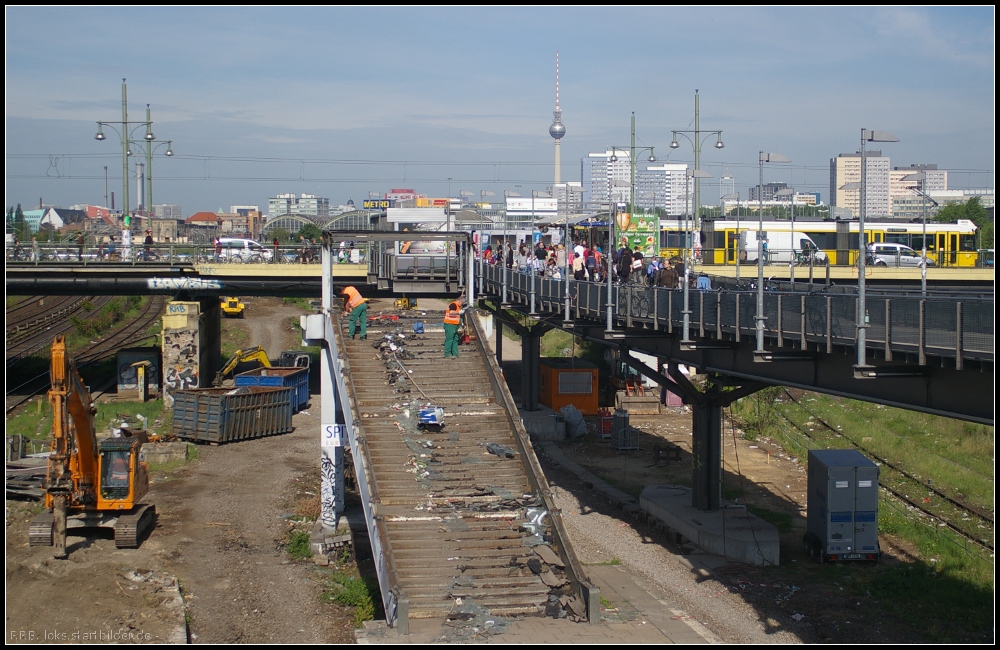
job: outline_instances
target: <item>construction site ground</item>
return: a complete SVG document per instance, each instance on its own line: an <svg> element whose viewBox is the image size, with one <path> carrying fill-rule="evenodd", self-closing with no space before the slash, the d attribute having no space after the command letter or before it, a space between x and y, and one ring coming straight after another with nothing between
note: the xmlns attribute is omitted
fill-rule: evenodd
<svg viewBox="0 0 1000 650"><path fill-rule="evenodd" d="M8 642L90 642L113 641L165 643L189 641L211 643L350 643L356 639L350 611L321 599L324 569L308 561L291 561L284 547L296 508L314 501L319 485L319 396L314 394L312 408L296 415L292 434L219 446L200 446L197 460L154 474L148 501L157 505L159 524L138 550L117 550L110 536L71 537L69 560L53 560L49 549L27 547L27 523L40 507L32 502L6 501L6 638ZM853 579L868 568L861 565L822 566L811 563L801 549L805 502L805 469L767 441L749 442L726 431L726 494L790 518L791 530L782 533L782 567L754 568L703 555L690 544L641 521L637 514L623 509L594 487L600 479L635 496L643 484L690 483L690 412L676 408L659 416L632 416L631 424L641 431L639 451L615 452L597 438L594 421L587 437L538 452L577 553L602 591L602 625L538 618L511 620L508 627L462 639L536 643L659 642L791 643L802 642L919 642L902 621L880 618L872 602L852 588ZM271 356L296 347L298 334L287 322L301 312L277 299L255 299L249 302L245 320L230 325L246 329L250 342L263 344ZM680 459L653 465L653 449L663 439L680 447ZM374 632L361 637L369 642L430 641L441 638L428 629L427 636L402 639ZM884 538L885 562L908 561L908 552ZM503 344L506 359L520 359L515 343ZM421 302L429 320L441 316L430 302ZM517 377L516 361L504 365L508 378Z"/></svg>

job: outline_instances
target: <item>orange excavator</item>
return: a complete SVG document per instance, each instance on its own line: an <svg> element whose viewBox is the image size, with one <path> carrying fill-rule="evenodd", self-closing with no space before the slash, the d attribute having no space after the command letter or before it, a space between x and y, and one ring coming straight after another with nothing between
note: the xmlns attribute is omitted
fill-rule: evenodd
<svg viewBox="0 0 1000 650"><path fill-rule="evenodd" d="M51 387L47 395L53 411L51 452L48 459L45 492L45 510L30 523L29 546L54 546L54 558L62 559L67 556L66 544L67 530L71 528L105 527L114 529L116 548L137 548L141 539L155 524L155 506L138 504L139 500L149 491L148 464L139 460L139 452L144 440L123 430L123 437L111 437L98 442L95 432L94 417L96 411L90 395L72 361L68 358L64 335L55 336L51 351Z"/></svg>

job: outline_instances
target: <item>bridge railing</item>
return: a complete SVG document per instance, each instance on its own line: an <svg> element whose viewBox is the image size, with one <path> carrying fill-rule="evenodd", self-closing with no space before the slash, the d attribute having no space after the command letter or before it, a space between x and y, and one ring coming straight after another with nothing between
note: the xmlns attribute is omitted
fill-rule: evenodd
<svg viewBox="0 0 1000 650"><path fill-rule="evenodd" d="M931 357L953 359L959 369L965 361L993 361L994 300L985 298L897 296L874 293L866 297L867 319L866 348L881 351L887 361L908 359L922 365ZM764 333L779 346L832 353L835 348L853 348L857 340L857 296L849 293L832 293L821 289L813 292L768 290L764 295ZM568 288L571 318L607 322L608 284L573 280L554 280L497 265L477 263L479 292L502 298L505 286L508 301L529 307L533 302L536 311L552 315L564 314ZM689 289L690 337L738 340L756 337L757 291L703 291ZM613 284L611 288L612 326L677 333L683 327L684 297L682 289Z"/></svg>

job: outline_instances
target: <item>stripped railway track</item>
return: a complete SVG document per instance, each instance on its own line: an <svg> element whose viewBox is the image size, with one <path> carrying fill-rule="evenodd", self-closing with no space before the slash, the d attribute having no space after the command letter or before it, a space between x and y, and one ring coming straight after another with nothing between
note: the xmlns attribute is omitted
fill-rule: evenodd
<svg viewBox="0 0 1000 650"><path fill-rule="evenodd" d="M880 487L910 507L936 520L963 538L994 553L995 514L947 493L927 481L922 480L893 462L852 439L817 415L787 390L783 389L786 397L806 413L825 430L845 440L862 453L880 464ZM783 418L803 436L816 442L824 444L828 442L782 413ZM928 499L935 507L929 506L927 502L916 499L908 494L918 489L933 495L938 500ZM981 525L986 532L978 530Z"/></svg>
<svg viewBox="0 0 1000 650"><path fill-rule="evenodd" d="M74 354L78 369L82 369L90 364L105 360L123 347L135 346L149 340L148 328L161 316L166 300L163 296L150 296L144 303L139 313L126 324L114 330L98 341ZM8 366L8 382L6 392L6 413L9 415L21 406L48 389L49 381L47 372L21 379L16 386L9 382L11 366ZM50 344L55 333L66 331L74 327L67 314L62 321L53 321L49 328L40 335L48 341L39 350ZM97 387L92 394L96 397L103 391L104 387Z"/></svg>
<svg viewBox="0 0 1000 650"><path fill-rule="evenodd" d="M392 586L409 619L452 619L468 615L470 605L496 616L556 614L560 610L583 617L587 611L570 586L581 581L582 571L562 530L560 514L547 507L549 489L523 429L517 429L509 410L515 408L507 393L496 393L498 368L489 365L480 343L462 347L460 358L443 358L443 329L429 325L424 334L415 334L412 326L419 318L403 316L397 320L376 320L368 331L368 341L346 339L341 349L348 366L352 402L373 502L377 504L376 520L383 534ZM418 411L430 405L444 409L444 426L419 426Z"/></svg>
<svg viewBox="0 0 1000 650"><path fill-rule="evenodd" d="M20 360L37 352L50 342L54 335L68 332L73 328L72 317L84 317L94 309L98 309L110 298L106 297L96 298L92 301L84 297L67 297L35 296L30 299L22 301L12 309L7 310L6 341L5 355L7 369Z"/></svg>

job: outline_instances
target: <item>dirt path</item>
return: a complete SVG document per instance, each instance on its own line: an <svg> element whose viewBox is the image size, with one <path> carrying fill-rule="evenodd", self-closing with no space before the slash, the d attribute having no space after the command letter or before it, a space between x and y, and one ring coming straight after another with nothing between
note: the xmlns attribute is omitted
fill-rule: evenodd
<svg viewBox="0 0 1000 650"><path fill-rule="evenodd" d="M7 501L6 522L7 640L15 642L92 641L113 640L128 642L173 643L184 641L184 614L177 595L176 582L185 600L191 641L206 643L353 643L353 625L337 605L321 603L322 573L312 562L291 562L284 548L295 502L315 496L319 481L319 414L317 397L315 410L295 415L293 432L286 435L219 446L198 446L198 459L170 472L155 472L147 502L157 505L158 526L138 550L117 550L111 537L71 537L69 560L52 560L50 548L27 546L27 525L38 505ZM285 323L301 311L276 299L256 299L242 324L272 355L298 347L298 342Z"/></svg>

